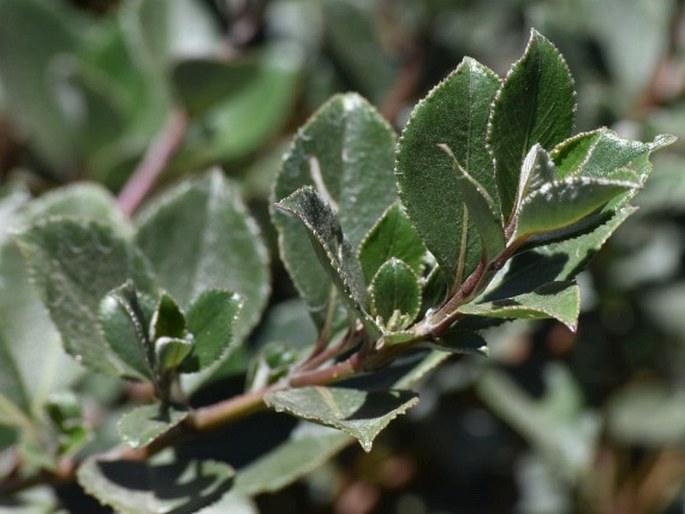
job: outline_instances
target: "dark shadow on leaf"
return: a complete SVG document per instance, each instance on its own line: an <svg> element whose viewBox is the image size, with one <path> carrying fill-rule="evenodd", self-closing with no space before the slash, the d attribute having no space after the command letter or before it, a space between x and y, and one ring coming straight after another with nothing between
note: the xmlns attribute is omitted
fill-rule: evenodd
<svg viewBox="0 0 685 514"><path fill-rule="evenodd" d="M162 502L173 502L177 505L173 509L166 511L170 514L189 514L195 512L200 508L216 501L220 498L232 487L233 477L223 478L207 469L213 463L200 461L184 461L168 464L152 464L139 461L123 460L119 461L99 461L96 465L100 474L117 487L137 492L150 493Z"/></svg>
<svg viewBox="0 0 685 514"><path fill-rule="evenodd" d="M346 420L374 420L385 416L394 410L399 408L407 402L416 397L418 395L411 391L396 390L394 391L370 391L367 396L363 404L353 413L346 418Z"/></svg>
<svg viewBox="0 0 685 514"><path fill-rule="evenodd" d="M495 302L521 294L527 293L549 283L559 279L560 275L568 261L568 256L564 254L543 255L535 251L531 250L518 255L513 258L510 266L499 287L494 290L482 299L483 303L488 301Z"/></svg>

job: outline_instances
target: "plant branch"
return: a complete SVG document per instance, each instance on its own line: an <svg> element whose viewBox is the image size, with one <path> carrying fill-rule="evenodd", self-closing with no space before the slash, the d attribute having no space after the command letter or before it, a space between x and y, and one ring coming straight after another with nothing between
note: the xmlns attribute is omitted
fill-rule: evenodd
<svg viewBox="0 0 685 514"><path fill-rule="evenodd" d="M161 132L150 146L144 156L119 195L118 202L123 213L128 216L133 213L150 191L172 158L178 150L187 132L189 121L185 111L178 109L172 112Z"/></svg>

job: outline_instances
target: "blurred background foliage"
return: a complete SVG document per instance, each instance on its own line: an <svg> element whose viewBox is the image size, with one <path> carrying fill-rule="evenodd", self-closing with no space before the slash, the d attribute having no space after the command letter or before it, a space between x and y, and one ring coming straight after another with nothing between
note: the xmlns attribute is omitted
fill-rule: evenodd
<svg viewBox="0 0 685 514"><path fill-rule="evenodd" d="M371 100L399 132L415 102L469 54L503 75L522 49L532 26L556 43L568 61L578 88L577 132L606 124L627 137L648 140L661 131L680 136L680 142L654 157L656 171L636 201L642 208L624 225L582 276L583 311L576 335L555 322L510 323L489 332L490 358L453 357L424 382L420 406L385 432L369 456L353 446L303 480L279 493L257 497L258 513L382 513L415 514L512 512L529 513L600 512L615 513L684 512L685 496L685 1L675 0L0 0L0 183L3 196L21 188L39 194L77 180L97 181L120 192L154 141L163 139L174 119L182 118L182 130L159 186L216 164L238 183L271 244L274 287L269 309L250 341L249 352L273 342L295 346L313 341L313 329L280 264L267 214L271 181L290 136L325 99L339 91L356 90ZM266 413L248 427L240 425L191 447L193 452L246 461L256 445L273 444L288 431ZM117 411L123 399L116 385L91 376L79 385L95 401ZM199 392L196 401L207 403L241 390L245 378L227 369L223 380ZM57 490L62 505L70 512L96 512L96 507L68 485ZM238 439L241 449L229 448Z"/></svg>

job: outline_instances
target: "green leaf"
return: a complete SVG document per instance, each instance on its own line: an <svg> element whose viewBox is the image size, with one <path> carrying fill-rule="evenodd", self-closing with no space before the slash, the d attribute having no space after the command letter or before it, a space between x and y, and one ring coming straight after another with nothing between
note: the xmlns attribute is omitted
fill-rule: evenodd
<svg viewBox="0 0 685 514"><path fill-rule="evenodd" d="M320 263L329 275L341 294L345 304L351 312L355 313L364 320L368 317L368 298L361 266L350 244L342 230L336 214L311 186L305 186L278 203L276 207L292 214L298 218L305 227Z"/></svg>
<svg viewBox="0 0 685 514"><path fill-rule="evenodd" d="M415 319L419 312L421 300L421 290L418 277L408 264L393 257L381 266L370 285L371 311L373 315L379 317L387 330L394 332L406 328Z"/></svg>
<svg viewBox="0 0 685 514"><path fill-rule="evenodd" d="M180 371L184 373L194 373L207 367L226 356L235 346L235 340L234 333L236 324L240 318L238 314L242 312L243 301L241 296L227 291L213 289L205 291L189 306L187 317L188 329L193 338L191 351L180 367Z"/></svg>
<svg viewBox="0 0 685 514"><path fill-rule="evenodd" d="M459 329L458 326L449 329L446 333L433 343L428 342L427 346L442 352L448 352L452 354L483 355L488 355L488 343L482 336L475 332Z"/></svg>
<svg viewBox="0 0 685 514"><path fill-rule="evenodd" d="M396 200L395 185L392 172L394 159L395 137L393 131L373 107L355 93L332 97L300 130L284 160L274 188L273 202L282 200L303 186L314 186L318 192L336 212L342 228L353 250L357 251L365 236L388 207ZM316 253L311 247L306 230L299 221L276 210L272 210L272 218L278 230L281 257L301 296L308 304L316 321L322 324L326 316L332 286L331 280L319 265Z"/></svg>
<svg viewBox="0 0 685 514"><path fill-rule="evenodd" d="M201 116L221 102L231 99L232 95L238 94L252 82L258 69L255 62L251 60L223 60L207 58L194 58L183 60L175 64L171 72L171 77L176 93L183 104L192 116Z"/></svg>
<svg viewBox="0 0 685 514"><path fill-rule="evenodd" d="M166 291L162 291L158 300L156 308L150 322L150 341L156 341L159 337L182 338L186 336L186 319L183 312L174 299Z"/></svg>
<svg viewBox="0 0 685 514"><path fill-rule="evenodd" d="M144 301L138 294L132 282L128 281L123 285L109 292L100 303L98 311L98 319L101 325L103 335L108 345L121 361L129 367L130 371L123 375L136 379L151 380L153 371L153 366L151 341L148 337L147 328L153 312L150 301Z"/></svg>
<svg viewBox="0 0 685 514"><path fill-rule="evenodd" d="M512 212L518 187L522 164L531 147L537 143L547 150L569 137L572 131L576 104L573 81L566 63L557 49L534 29L523 56L509 71L493 105L488 136L488 142L495 160L497 183L503 216L507 220Z"/></svg>
<svg viewBox="0 0 685 514"><path fill-rule="evenodd" d="M493 279L487 291L482 297L484 301L492 301L512 297L529 292L546 283L573 279L595 253L599 250L618 227L636 210L628 207L616 213L603 223L576 237L539 246L515 255L509 262Z"/></svg>
<svg viewBox="0 0 685 514"><path fill-rule="evenodd" d="M240 159L257 150L282 129L297 99L304 62L303 52L298 46L282 41L265 45L255 57L256 67L246 84L209 110L192 124L177 157L172 162L171 167L181 173L189 169L201 169L216 163Z"/></svg>
<svg viewBox="0 0 685 514"><path fill-rule="evenodd" d="M157 368L161 372L169 371L178 367L191 352L193 348L193 343L189 340L162 336L155 341L155 351Z"/></svg>
<svg viewBox="0 0 685 514"><path fill-rule="evenodd" d="M357 438L365 451L369 452L376 436L394 419L418 403L418 395L410 391L366 391L336 387L325 387L315 386L279 391L265 395L265 401L268 406L280 412L284 411L295 416L339 429Z"/></svg>
<svg viewBox="0 0 685 514"><path fill-rule="evenodd" d="M417 275L423 271L426 251L422 241L417 234L401 204L398 202L391 205L385 212L377 223L366 236L362 242L359 251L359 258L367 283L370 283L378 270L385 262L394 257L408 264Z"/></svg>
<svg viewBox="0 0 685 514"><path fill-rule="evenodd" d="M673 143L675 139L671 136L664 135L658 136L652 143L645 143L621 138L614 132L605 128L581 134L558 145L552 152L552 156L557 164L559 178L564 178L572 175L596 178L610 178L619 170L630 170L634 172L639 183L644 184L652 169L649 157L652 152Z"/></svg>
<svg viewBox="0 0 685 514"><path fill-rule="evenodd" d="M328 427L301 421L292 432L287 440L256 460L249 464L238 473L233 491L251 496L265 492L275 492L290 484L302 476L315 470L355 439L345 433ZM450 355L444 352L434 351L428 353L422 360L394 384L395 388L412 388L428 373L447 359Z"/></svg>
<svg viewBox="0 0 685 514"><path fill-rule="evenodd" d="M569 329L575 331L580 310L580 289L574 282L551 282L535 288L532 292L482 303L473 302L460 307L459 312L472 315L511 319L535 319L554 318L566 325Z"/></svg>
<svg viewBox="0 0 685 514"><path fill-rule="evenodd" d="M149 292L154 290L152 279L146 264L134 247L114 233L111 228L93 222L54 218L46 222L34 225L17 235L17 240L28 267L29 273L62 337L65 349L81 363L93 369L110 374L120 375L126 373L126 368L110 349L102 334L98 316L100 300L111 290L130 279L141 292Z"/></svg>
<svg viewBox="0 0 685 514"><path fill-rule="evenodd" d="M459 282L476 267L481 258L481 244L477 233L470 230L463 203L460 183L451 163L436 145L443 144L452 149L456 158L496 203L498 197L492 160L486 148L486 137L490 106L500 85L499 79L492 71L472 59L467 58L425 98L417 104L404 130L398 147L395 171L401 199L409 216L428 249L435 257L450 283Z"/></svg>
<svg viewBox="0 0 685 514"><path fill-rule="evenodd" d="M236 292L244 299L244 305L240 317L233 328L234 344L241 342L257 322L265 305L269 292L268 256L256 223L249 215L236 190L217 170L198 179L185 181L152 202L137 221L138 229L135 240L152 265L160 284L187 311L191 302L207 289L223 289Z"/></svg>
<svg viewBox="0 0 685 514"><path fill-rule="evenodd" d="M313 472L353 440L350 436L342 432L323 426L302 422L292 432L289 439L240 470L236 478L234 487L232 491L247 496L252 496L262 493L276 492L290 484L307 473Z"/></svg>
<svg viewBox="0 0 685 514"><path fill-rule="evenodd" d="M246 378L247 390L256 390L265 387L283 377L304 357L303 352L295 350L289 346L278 341L274 341L266 344L252 360L248 369L248 373Z"/></svg>
<svg viewBox="0 0 685 514"><path fill-rule="evenodd" d="M495 212L494 203L482 186L466 171L456 159L451 149L442 143L439 147L448 157L452 163L453 169L458 178L461 195L469 216L468 218L475 228L480 237L482 248L487 258L493 260L506 246L504 232L499 218Z"/></svg>
<svg viewBox="0 0 685 514"><path fill-rule="evenodd" d="M30 202L22 212L23 221L28 223L40 221L51 216L66 216L92 220L109 226L120 236L127 238L132 234L131 225L121 212L116 200L111 193L98 184L85 182L81 182L56 188Z"/></svg>
<svg viewBox="0 0 685 514"><path fill-rule="evenodd" d="M524 199L521 205L518 215L515 234L515 238L527 238L535 234L557 230L574 224L609 202L614 198L628 191L640 188L640 184L621 180L610 180L572 176L562 180L547 183Z"/></svg>
<svg viewBox="0 0 685 514"><path fill-rule="evenodd" d="M175 458L171 449L152 457L149 461L119 460L116 456L96 455L87 458L78 469L77 479L86 492L122 514L136 514L191 513L214 502L230 489L235 472L228 464L210 460L187 460Z"/></svg>
<svg viewBox="0 0 685 514"><path fill-rule="evenodd" d="M135 449L143 448L184 420L188 415L188 411L168 404L152 404L137 407L127 412L122 416L117 424L117 431L122 440Z"/></svg>

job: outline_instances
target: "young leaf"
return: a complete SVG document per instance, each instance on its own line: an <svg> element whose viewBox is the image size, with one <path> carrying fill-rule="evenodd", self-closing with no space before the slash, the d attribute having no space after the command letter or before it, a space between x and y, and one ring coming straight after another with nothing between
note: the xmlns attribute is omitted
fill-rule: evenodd
<svg viewBox="0 0 685 514"><path fill-rule="evenodd" d="M390 204L396 200L395 184L392 172L394 159L395 133L373 107L356 94L334 96L313 116L299 132L286 156L274 187L273 198L274 203L287 197L303 186L314 186L319 194L336 212L352 250L356 251L366 235ZM322 324L325 318L332 285L331 280L319 265L316 253L310 246L307 233L298 221L276 210L272 210L272 218L278 230L281 256L295 285L312 310L316 322Z"/></svg>
<svg viewBox="0 0 685 514"><path fill-rule="evenodd" d="M468 210L469 220L475 228L480 237L483 250L487 258L493 259L505 248L505 238L503 229L499 218L495 211L494 203L482 186L466 171L456 159L451 149L445 145L438 146L447 156L451 160L454 172L459 180L459 187L464 204Z"/></svg>
<svg viewBox="0 0 685 514"><path fill-rule="evenodd" d="M51 317L61 334L65 349L80 362L93 369L110 374L118 375L125 374L126 368L110 348L102 334L98 316L100 300L111 290L130 279L141 292L150 292L154 290L151 274L145 262L134 247L114 233L109 227L93 222L54 218L46 222L34 225L17 235L17 240L28 266L31 277L48 309Z"/></svg>
<svg viewBox="0 0 685 514"><path fill-rule="evenodd" d="M265 403L279 412L286 412L295 416L339 429L357 438L365 451L369 452L376 436L394 419L418 403L418 396L415 392L398 390L382 391L366 391L337 387L323 387L317 386L278 391L265 395Z"/></svg>
<svg viewBox="0 0 685 514"><path fill-rule="evenodd" d="M577 177L573 176L565 179L548 183L526 197L522 203L518 214L515 234L515 238L526 238L539 233L553 231L573 224L607 203L617 196L630 190L640 188L639 184L632 182L594 178Z"/></svg>
<svg viewBox="0 0 685 514"><path fill-rule="evenodd" d="M460 183L451 163L438 148L437 144L443 144L452 149L456 158L496 203L498 197L492 160L486 148L486 136L490 106L500 85L499 79L493 72L473 59L465 58L457 69L432 90L415 108L402 134L398 148L395 172L401 200L427 248L434 256L450 282L460 273L465 276L476 267L481 258L481 245L477 233L469 230L469 223L465 218Z"/></svg>
<svg viewBox="0 0 685 514"><path fill-rule="evenodd" d="M117 460L116 456L93 455L84 460L77 472L77 479L86 492L122 514L192 513L214 502L230 489L235 472L228 464L205 459L199 460L188 460L175 457L171 449L152 457L148 462L137 460Z"/></svg>
<svg viewBox="0 0 685 514"><path fill-rule="evenodd" d="M575 107L575 95L572 77L562 56L550 42L533 29L523 56L509 71L493 105L488 134L488 142L495 160L497 184L503 217L506 221L512 212L518 187L522 164L530 148L537 142L547 151L570 136L573 126Z"/></svg>
<svg viewBox="0 0 685 514"><path fill-rule="evenodd" d="M368 322L368 299L361 266L348 241L343 233L335 213L311 186L305 186L278 203L276 207L295 215L305 227L321 264L327 272L341 294L345 303L350 311L355 313L362 319ZM367 327L373 330L371 321Z"/></svg>
<svg viewBox="0 0 685 514"><path fill-rule="evenodd" d="M651 143L645 143L621 138L614 132L606 128L602 128L594 131L580 134L558 145L551 154L557 166L559 178L564 178L572 175L599 178L612 178L612 174L617 170L628 169L633 170L637 177L639 183L643 184L651 171L649 157L652 152L670 144L675 140L672 136L659 136Z"/></svg>
<svg viewBox="0 0 685 514"><path fill-rule="evenodd" d="M147 327L152 315L152 308L140 299L133 284L129 281L123 285L109 292L100 303L98 313L98 318L102 328L102 332L107 343L121 361L133 371L124 375L136 379L151 380L153 367L151 341L148 337Z"/></svg>
<svg viewBox="0 0 685 514"><path fill-rule="evenodd" d="M178 367L191 352L193 347L193 342L184 339L162 336L155 341L155 349L156 363L158 368L161 372L172 370Z"/></svg>
<svg viewBox="0 0 685 514"><path fill-rule="evenodd" d="M242 297L236 294L220 290L208 290L199 296L189 307L187 317L188 330L193 337L191 353L184 360L179 370L184 373L193 373L204 369L228 354L233 347L231 343L235 341L233 335L234 327L241 311L243 304Z"/></svg>
<svg viewBox="0 0 685 514"><path fill-rule="evenodd" d="M157 306L150 322L150 341L155 342L159 337L182 338L186 336L186 320L182 311L176 302L166 291L162 291L157 303Z"/></svg>
<svg viewBox="0 0 685 514"><path fill-rule="evenodd" d="M396 202L389 207L378 222L370 231L362 242L359 251L359 258L367 283L370 283L379 268L392 257L399 259L408 264L416 274L420 274L423 269L426 250L400 203Z"/></svg>
<svg viewBox="0 0 685 514"><path fill-rule="evenodd" d="M557 171L549 153L537 143L531 147L523 162L519 179L519 183L514 208L514 212L518 212L521 203L531 193L546 184L555 180L557 176Z"/></svg>
<svg viewBox="0 0 685 514"><path fill-rule="evenodd" d="M186 311L192 300L207 289L218 288L236 292L245 300L242 314L233 327L235 342L240 342L257 322L266 303L269 291L268 257L256 223L249 215L236 190L218 171L213 171L198 179L185 181L150 204L138 220L137 244L150 261L161 285Z"/></svg>
<svg viewBox="0 0 685 514"><path fill-rule="evenodd" d="M166 404L152 404L136 407L124 414L120 419L117 425L118 434L131 448L138 449L147 446L160 436L183 421L188 415L188 411Z"/></svg>
<svg viewBox="0 0 685 514"><path fill-rule="evenodd" d="M371 309L372 314L380 318L384 327L391 332L399 331L407 327L418 315L421 299L421 291L418 277L408 265L402 261L393 257L381 266L370 285Z"/></svg>
<svg viewBox="0 0 685 514"><path fill-rule="evenodd" d="M459 308L459 312L471 315L510 319L535 319L554 318L566 325L569 329L575 331L580 310L580 288L573 282L552 282L538 287L530 293L524 293L513 297L500 299L482 303L475 302L463 305Z"/></svg>

